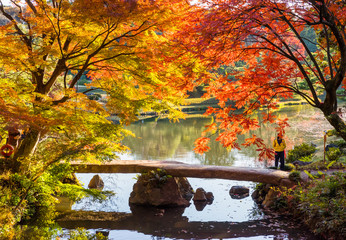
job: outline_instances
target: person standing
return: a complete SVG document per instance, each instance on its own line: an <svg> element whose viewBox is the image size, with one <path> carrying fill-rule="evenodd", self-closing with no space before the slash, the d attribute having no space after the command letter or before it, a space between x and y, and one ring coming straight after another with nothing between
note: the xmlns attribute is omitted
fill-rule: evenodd
<svg viewBox="0 0 346 240"><path fill-rule="evenodd" d="M284 170L285 164L285 156L284 151L286 147L286 144L284 139L282 133L279 133L273 143L273 147L275 152L275 168L278 168L278 164L280 159L280 169L283 170Z"/></svg>

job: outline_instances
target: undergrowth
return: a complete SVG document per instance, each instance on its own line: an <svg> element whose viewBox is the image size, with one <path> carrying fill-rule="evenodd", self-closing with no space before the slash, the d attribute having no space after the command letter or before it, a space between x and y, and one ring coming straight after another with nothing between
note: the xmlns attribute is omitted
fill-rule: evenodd
<svg viewBox="0 0 346 240"><path fill-rule="evenodd" d="M280 204L281 211L284 207L288 213L293 211L294 216L302 221L309 227L311 231L318 235L322 236L327 239L346 239L346 217L345 213L346 207L346 173L342 172L335 172L335 174L329 176L322 174L320 179L315 179L309 182L308 185L302 185L298 184L294 189L281 189L277 200Z"/></svg>

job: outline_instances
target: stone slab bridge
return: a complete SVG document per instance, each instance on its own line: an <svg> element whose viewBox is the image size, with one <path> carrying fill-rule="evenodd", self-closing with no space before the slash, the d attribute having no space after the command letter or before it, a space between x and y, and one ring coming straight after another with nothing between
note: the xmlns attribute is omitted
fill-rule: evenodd
<svg viewBox="0 0 346 240"><path fill-rule="evenodd" d="M271 169L252 168L242 167L221 166L205 165L189 164L173 161L136 160L116 160L100 164L94 163L80 163L74 162L71 164L76 173L141 173L160 168L165 170L170 175L176 177L210 178L257 182L289 187L293 186L295 184L289 178L289 173L284 171Z"/></svg>

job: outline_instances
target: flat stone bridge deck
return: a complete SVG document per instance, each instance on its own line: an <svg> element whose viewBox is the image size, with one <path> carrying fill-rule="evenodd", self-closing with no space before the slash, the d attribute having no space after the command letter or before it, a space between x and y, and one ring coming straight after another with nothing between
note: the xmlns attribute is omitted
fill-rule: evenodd
<svg viewBox="0 0 346 240"><path fill-rule="evenodd" d="M140 173L158 169L158 168L163 169L170 175L176 177L210 178L224 179L256 182L272 184L289 187L295 184L289 179L289 173L284 171L279 170L256 168L222 166L205 165L189 164L172 161L136 160L115 160L113 161L100 164L92 163L83 164L75 162L71 164L76 173Z"/></svg>

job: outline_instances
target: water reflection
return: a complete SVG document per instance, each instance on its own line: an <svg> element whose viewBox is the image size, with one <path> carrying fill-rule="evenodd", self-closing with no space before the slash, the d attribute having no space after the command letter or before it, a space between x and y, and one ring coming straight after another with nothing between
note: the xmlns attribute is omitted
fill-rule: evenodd
<svg viewBox="0 0 346 240"><path fill-rule="evenodd" d="M250 239L255 236L259 239L271 239L282 236L278 239L314 239L307 231L297 230L297 224L280 218L279 216L267 215L256 205L250 197L242 199L232 199L229 193L231 187L237 185L243 185L250 188L250 196L253 191L254 183L228 180L188 178L188 180L193 188L203 187L206 191L212 191L215 197L213 204L204 206L203 211L198 211L195 207L193 203L187 208L177 208L165 209L163 213L152 207L136 207L128 205L128 201L132 187L135 181L134 174L100 174L105 183L105 190L112 190L117 194L105 202L100 203L86 199L73 206L73 210L86 211L82 215L84 219L91 212L99 218L104 220L89 220L59 221L60 226L67 229L75 229L80 226L93 231L109 231L109 235L110 239L130 239L134 240L153 239L227 239L244 237L244 239ZM92 178L93 174L77 174L78 178L87 185L88 181ZM115 212L119 212L124 216L123 218L111 219L106 216L113 216Z"/></svg>
<svg viewBox="0 0 346 240"><path fill-rule="evenodd" d="M200 137L205 125L210 124L211 118L189 118L191 119L182 120L178 123L171 123L167 120L160 120L156 122L147 122L134 124L128 127L136 136L136 138L130 137L123 140L123 144L127 146L132 150L130 154L121 156L122 159L133 159L138 160L142 159L149 160L175 160L187 163L194 163L208 165L233 165L237 157L237 152L228 151L215 141L211 141L211 150L204 155L200 155L193 152L194 144L194 140ZM255 154L255 150L247 151L249 157Z"/></svg>
<svg viewBox="0 0 346 240"><path fill-rule="evenodd" d="M79 227L83 227L87 229L96 229L104 232L112 239L149 239L142 236L152 236L152 239L223 239L240 238L249 239L256 237L255 239L263 239L262 236L266 236L265 239L271 238L274 239L303 239L310 240L314 239L309 233L295 230L299 226L299 223L288 221L275 215L258 220L252 220L244 222L224 221L193 221L184 215L184 208L172 208L164 209L163 214L157 215L158 209L153 207L147 207L131 206L131 210L132 214L116 214L104 212L99 213L98 219L94 220L85 220L83 221L71 219L61 219L57 222L65 229L74 229ZM84 217L94 213L83 212ZM130 236L131 231L136 231L137 235ZM119 233L123 234L123 238L119 238Z"/></svg>
<svg viewBox="0 0 346 240"><path fill-rule="evenodd" d="M200 187L204 188L205 191L213 193L214 197L213 204L204 206L203 211L197 211L193 203L184 211L184 216L193 221L236 221L238 222L262 218L264 216L260 214L256 216L252 214L253 210L256 206L250 197L239 200L230 198L229 191L232 186L240 185L253 189L254 183L249 182L235 181L219 179L210 179L187 178L194 190ZM133 186L136 181L135 174L99 174L105 183L104 190L107 191L114 191L115 195L110 197L107 201L99 202L94 202L91 198L86 198L75 204L71 209L75 210L111 212L121 212L132 213L128 203L130 194ZM94 174L77 174L78 179L86 186Z"/></svg>
<svg viewBox="0 0 346 240"><path fill-rule="evenodd" d="M125 222L119 223L109 222L95 223L76 222L62 223L62 226L67 228L84 227L88 229L108 229L110 239L204 239L235 239L315 239L312 235L302 229L296 229L299 225L291 221L282 220L277 216L269 216L259 209L250 197L240 199L232 199L229 194L230 187L237 185L244 185L250 189L250 196L253 191L254 183L226 180L189 178L190 183L194 189L201 187L208 191L213 192L215 198L213 204L204 206L203 211L198 211L193 204L173 216L170 210L159 216L156 210L150 212L150 208L138 209L129 208L128 201L135 179L135 174L100 174L105 183L105 190L112 190L117 194L104 203L94 203L90 199L86 199L73 206L73 210L79 210L103 212L121 212L132 215ZM123 143L132 149L132 153L120 156L123 159L148 160L170 160L209 165L221 165L255 167L261 168L271 164L270 160L263 162L256 161L257 153L254 148L228 151L215 142L211 142L211 151L202 156L193 153L193 141L199 137L205 126L210 123L211 119L205 118L195 118L186 120L173 124L166 120L133 124L128 128L136 134L137 138L126 138ZM291 127L286 129L286 141L289 149L303 142L313 142L321 147L323 131L330 129L329 124L320 113L306 106L296 106L288 108L281 109L279 113L280 117L288 117ZM263 138L266 144L270 145L275 135L275 127L262 124L255 134ZM87 185L93 174L77 174L79 180ZM114 227L119 224L123 227ZM239 141L244 140L245 136Z"/></svg>
<svg viewBox="0 0 346 240"><path fill-rule="evenodd" d="M176 160L188 163L195 163L209 165L238 165L236 162L240 160L248 162L251 166L255 167L262 166L257 164L253 165L254 159L257 159L258 153L254 147L246 148L239 151L234 150L228 151L217 142L212 140L210 145L211 150L203 155L193 153L194 144L194 140L200 137L205 125L210 124L212 120L211 118L189 118L191 119L182 120L178 123L172 123L167 120L163 120L132 124L127 128L136 134L136 138L128 137L122 142L133 150L130 154L121 156L123 159L148 160ZM282 108L278 113L279 118L288 118L289 127L287 128L285 137L288 150L304 142L313 142L321 147L322 144L323 132L332 128L324 118L321 112L304 105L299 105ZM244 139L254 134L262 138L267 145L271 146L273 140L276 134L275 125L272 125L260 123L260 128L245 135L240 137L239 142L242 143Z"/></svg>

